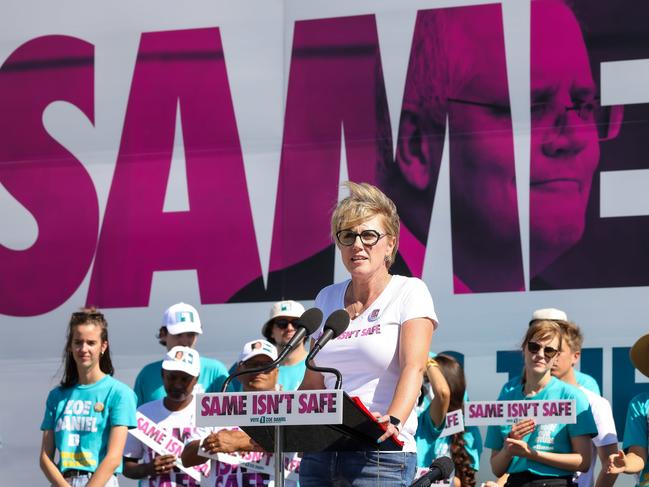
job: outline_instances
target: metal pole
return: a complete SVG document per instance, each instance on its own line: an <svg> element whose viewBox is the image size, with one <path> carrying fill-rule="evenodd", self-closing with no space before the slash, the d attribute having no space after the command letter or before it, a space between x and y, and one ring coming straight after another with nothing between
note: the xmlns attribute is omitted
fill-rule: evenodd
<svg viewBox="0 0 649 487"><path fill-rule="evenodd" d="M283 426L275 426L274 456L275 458L275 487L284 487L284 456L282 448L284 438L283 437Z"/></svg>

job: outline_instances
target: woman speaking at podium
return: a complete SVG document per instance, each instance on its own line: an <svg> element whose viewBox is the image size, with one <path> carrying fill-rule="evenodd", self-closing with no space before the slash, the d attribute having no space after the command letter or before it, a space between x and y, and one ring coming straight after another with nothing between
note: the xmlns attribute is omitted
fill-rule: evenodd
<svg viewBox="0 0 649 487"><path fill-rule="evenodd" d="M389 274L389 270L395 258L399 242L399 218L394 203L377 188L369 184L346 182L351 194L339 203L332 215L331 232L345 267L352 278L320 290L315 302L326 317L339 308L346 309L352 320L347 331L325 346L315 360L318 366L336 368L342 373L344 390L351 396L357 396L387 429L380 442L393 435L404 441L403 451L393 452L370 451L305 453L300 468L300 483L301 487L328 486L340 479L347 485L410 485L416 471L416 447L414 436L418 424L414 408L419 392L433 332L437 324L433 301L426 285L419 279ZM300 389L334 389L335 377L308 369Z"/></svg>

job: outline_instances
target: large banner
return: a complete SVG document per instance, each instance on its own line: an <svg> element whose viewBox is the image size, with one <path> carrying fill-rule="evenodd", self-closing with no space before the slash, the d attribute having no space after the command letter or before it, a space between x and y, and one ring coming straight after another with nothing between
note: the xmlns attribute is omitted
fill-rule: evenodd
<svg viewBox="0 0 649 487"><path fill-rule="evenodd" d="M257 337L272 301L284 298L310 302L322 287L347 277L330 235L330 211L341 196L340 182L348 179L376 184L397 203L402 224L400 247L393 273L422 277L431 289L441 322L432 348L451 351L464 361L472 400L494 400L503 381L520 370L519 344L533 308L560 307L583 328L586 340L580 369L594 376L612 403L619 431L630 397L649 387L628 361L628 347L646 331L649 276L649 69L648 6L627 0L524 1L408 0L357 1L273 0L173 2L148 0L121 6L104 0L55 2L30 0L4 3L0 10L0 368L3 381L27 362L39 388L21 389L21 401L0 398L2 440L10 445L17 435L4 416L29 401L38 417L59 358L69 313L84 304L101 307L110 322L111 350L136 370L163 351L153 337L165 307L182 300L197 305L206 330L198 349L229 363L244 342Z"/></svg>

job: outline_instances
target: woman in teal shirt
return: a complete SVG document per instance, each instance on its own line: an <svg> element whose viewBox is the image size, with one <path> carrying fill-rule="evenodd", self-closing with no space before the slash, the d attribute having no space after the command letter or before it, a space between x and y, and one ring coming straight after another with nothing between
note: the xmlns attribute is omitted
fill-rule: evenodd
<svg viewBox="0 0 649 487"><path fill-rule="evenodd" d="M478 427L468 427L465 431L446 436L440 437L445 427L447 413L463 409L466 387L465 376L461 365L452 356L442 354L428 360L426 366L426 377L431 387L434 397L430 400L424 395L424 400L418 416L418 426L415 436L417 447L417 466L428 468L433 460L441 456L448 456L453 460L455 467L455 475L454 479L455 487L466 486L473 487L476 482L475 475L479 468L479 458L482 451L482 439Z"/></svg>
<svg viewBox="0 0 649 487"><path fill-rule="evenodd" d="M489 426L485 446L492 448L491 463L493 473L498 477L509 473L506 487L531 486L546 484L556 486L571 486L574 471L587 471L590 465L591 439L597 432L589 404L584 394L576 388L551 376L552 367L561 348L562 336L560 326L553 321L541 320L529 327L522 344L524 359L524 369L519 387L503 388L498 400L575 400L576 424L545 424L536 426L532 431L521 438L515 434L511 434L512 426Z"/></svg>
<svg viewBox="0 0 649 487"><path fill-rule="evenodd" d="M49 393L41 429L43 433L40 457L40 466L47 479L55 486L117 486L116 474L122 471L122 455L129 427L135 427L135 395L131 389L112 377L113 370L108 341L107 323L103 315L92 307L72 314L68 327L67 339L64 351L65 369L61 384ZM59 453L58 464L53 463L57 449Z"/></svg>

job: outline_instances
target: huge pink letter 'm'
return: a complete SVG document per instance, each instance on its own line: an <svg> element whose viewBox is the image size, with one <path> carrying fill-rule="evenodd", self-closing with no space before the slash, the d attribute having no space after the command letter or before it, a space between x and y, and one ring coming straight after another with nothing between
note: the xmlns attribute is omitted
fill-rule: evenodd
<svg viewBox="0 0 649 487"><path fill-rule="evenodd" d="M283 143L270 264L269 293L299 299L313 299L318 290L333 280L333 247L329 232L330 211L337 201L341 154L341 133L344 133L349 179L375 183L379 132L378 112L387 106L384 87L375 17L371 15L360 16L296 22L288 90Z"/></svg>
<svg viewBox="0 0 649 487"><path fill-rule="evenodd" d="M43 110L54 101L66 101L76 106L94 123L93 98L94 53L92 45L82 40L64 36L46 36L29 41L17 49L0 68L0 182L35 218L38 224L38 238L30 248L18 252L0 245L0 313L17 316L31 316L45 313L64 303L81 283L90 265L95 248L99 216L97 197L90 177L78 160L47 133L42 124Z"/></svg>
<svg viewBox="0 0 649 487"><path fill-rule="evenodd" d="M217 28L145 33L141 40L115 174L107 207L87 301L105 307L147 306L154 271L197 269L202 303L223 303L244 287L261 276L261 272L240 146L219 32ZM190 210L182 212L162 212L171 160L178 102L180 106L186 161L186 169Z"/></svg>

